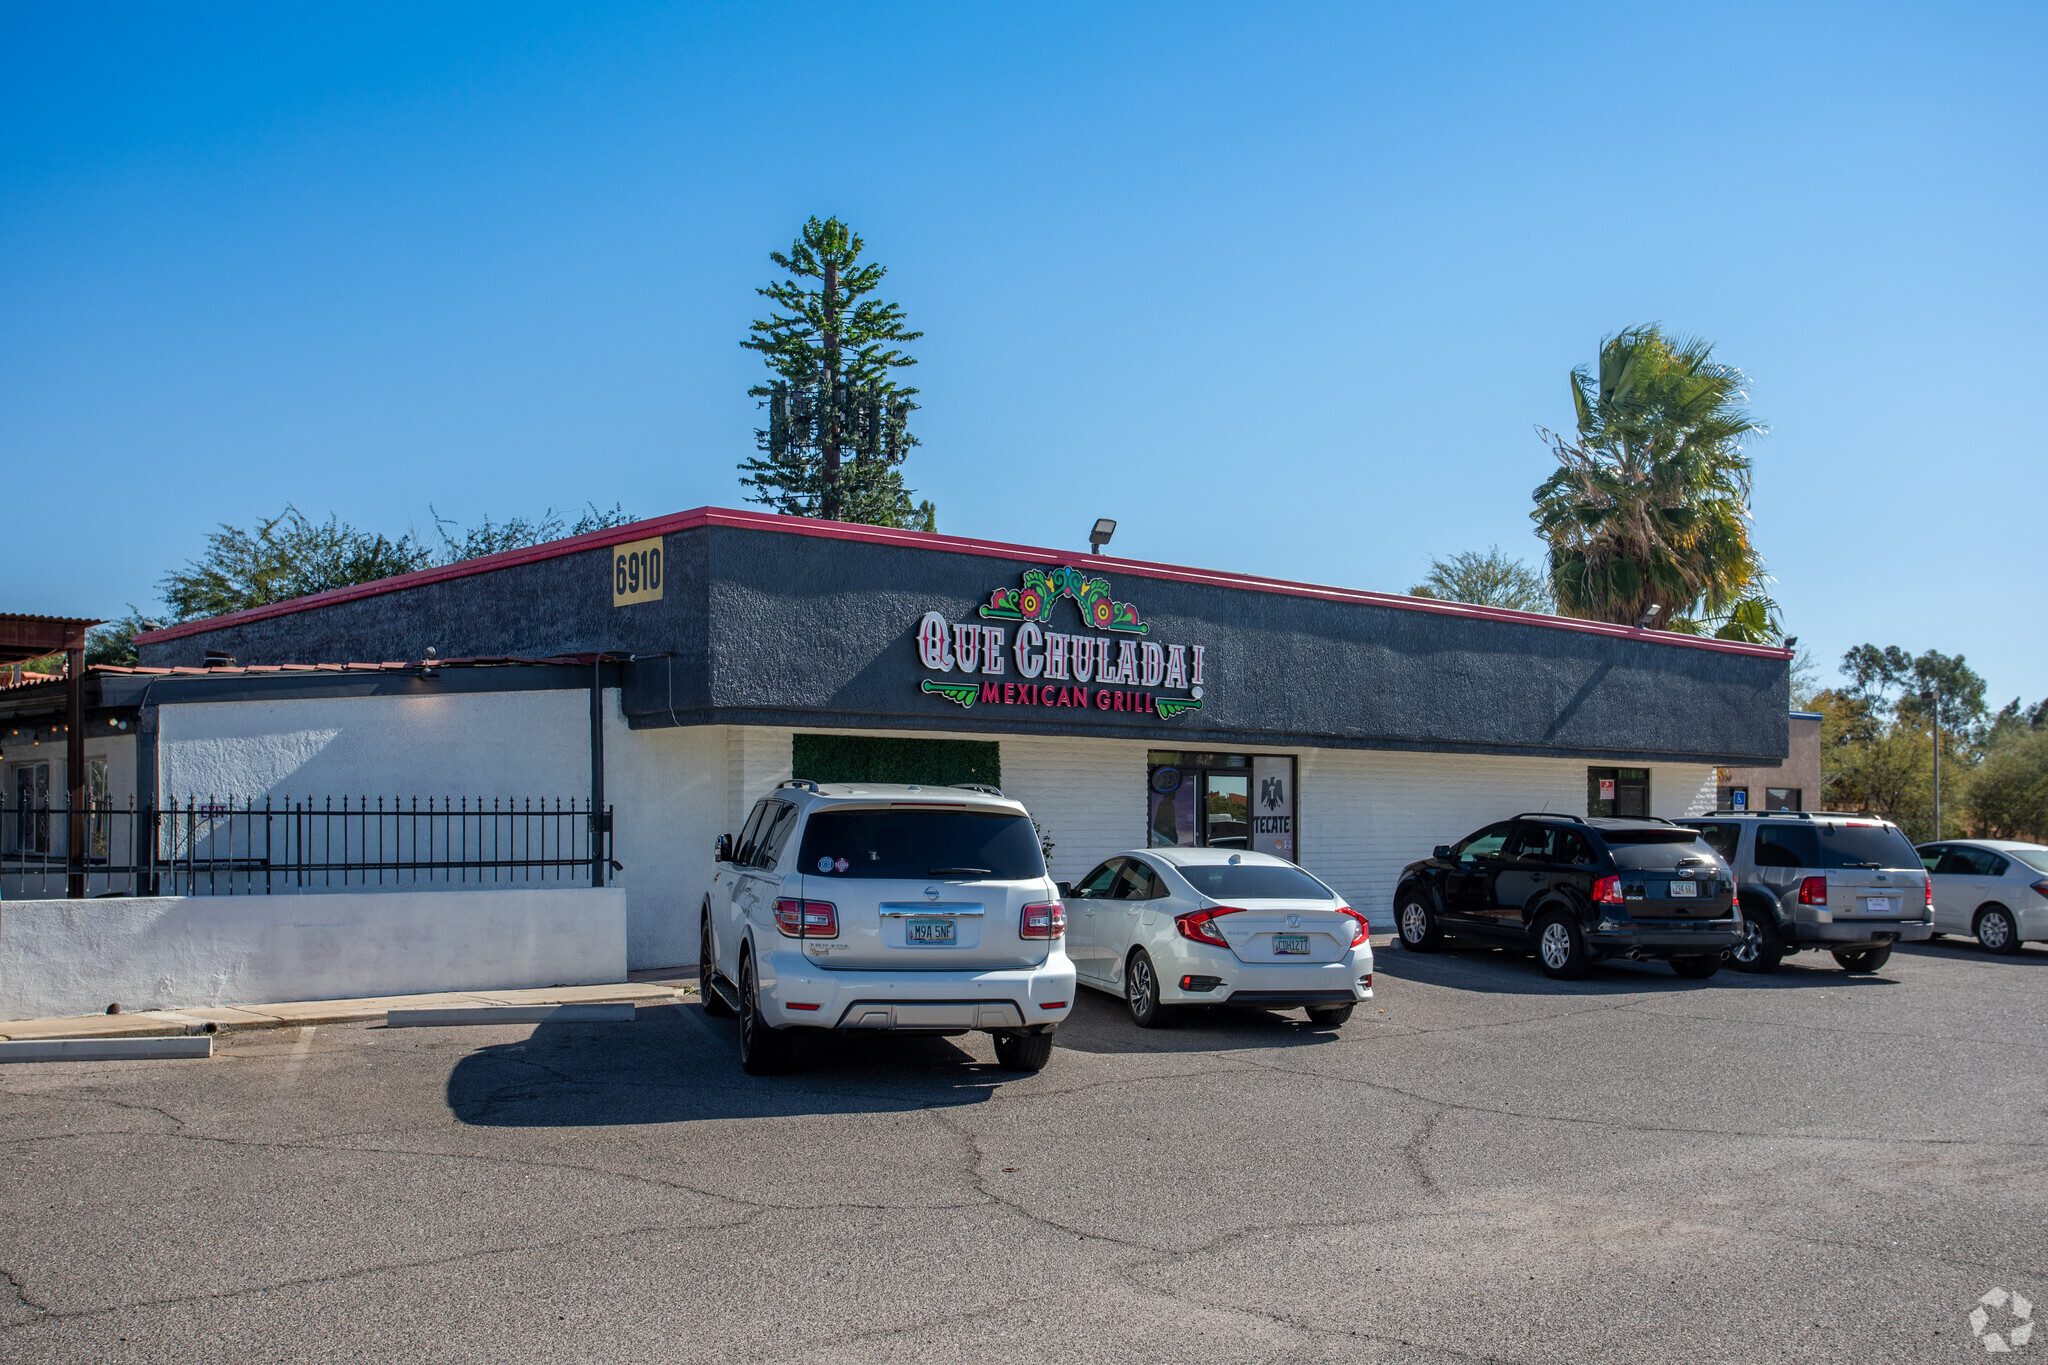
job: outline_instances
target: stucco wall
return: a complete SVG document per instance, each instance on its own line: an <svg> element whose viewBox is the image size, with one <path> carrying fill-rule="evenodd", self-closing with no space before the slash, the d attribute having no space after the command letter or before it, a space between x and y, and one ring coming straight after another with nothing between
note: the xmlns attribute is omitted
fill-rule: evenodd
<svg viewBox="0 0 2048 1365"><path fill-rule="evenodd" d="M181 1008L460 990L605 983L623 979L626 957L626 905L622 891L582 889L505 892L451 891L305 896L234 896L21 901L0 905L0 1019L62 1017L99 1012L114 1001L126 1009Z"/></svg>

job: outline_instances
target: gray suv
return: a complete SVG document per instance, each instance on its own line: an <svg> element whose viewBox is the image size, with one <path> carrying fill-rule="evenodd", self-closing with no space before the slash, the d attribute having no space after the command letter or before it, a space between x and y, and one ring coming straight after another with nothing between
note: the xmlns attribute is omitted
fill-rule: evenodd
<svg viewBox="0 0 2048 1365"><path fill-rule="evenodd" d="M1786 955L1810 948L1827 948L1846 971L1871 973L1886 964L1895 942L1927 940L1933 933L1931 883L1916 851L1896 825L1873 816L1824 812L1721 812L1683 819L1730 864L1738 881L1745 940L1731 953L1732 966L1747 972L1772 972Z"/></svg>

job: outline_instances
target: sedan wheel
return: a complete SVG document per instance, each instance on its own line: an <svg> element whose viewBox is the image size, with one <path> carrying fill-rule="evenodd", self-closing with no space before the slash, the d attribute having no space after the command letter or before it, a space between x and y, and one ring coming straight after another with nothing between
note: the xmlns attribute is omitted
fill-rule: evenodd
<svg viewBox="0 0 2048 1365"><path fill-rule="evenodd" d="M1992 906L1979 912L1976 924L1976 935L1982 948L1992 953L2009 954L2020 951L2021 941L2010 913L2001 907Z"/></svg>
<svg viewBox="0 0 2048 1365"><path fill-rule="evenodd" d="M1589 965L1587 953L1579 929L1566 916L1554 913L1542 920L1538 928L1538 958L1545 974L1556 979L1578 979L1584 976Z"/></svg>
<svg viewBox="0 0 2048 1365"><path fill-rule="evenodd" d="M1142 948L1133 953L1125 972L1125 993L1132 1021L1142 1028L1156 1028L1165 1025L1167 1012L1160 1002L1158 981L1152 961Z"/></svg>

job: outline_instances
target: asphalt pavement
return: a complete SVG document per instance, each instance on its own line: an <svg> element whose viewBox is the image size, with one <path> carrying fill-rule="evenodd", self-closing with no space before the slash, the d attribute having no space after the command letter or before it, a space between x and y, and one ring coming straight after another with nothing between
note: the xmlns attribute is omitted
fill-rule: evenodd
<svg viewBox="0 0 2048 1365"><path fill-rule="evenodd" d="M1114 1000L1086 992L1043 1074L1000 1072L987 1038L820 1040L789 1077L752 1079L737 1069L733 1025L687 1003L642 1007L639 1022L402 1029L353 1024L222 1033L211 1061L20 1065L0 1074L0 1361L1730 1361L1915 1361L1982 1357L1987 1333L2024 1325L2013 1292L2048 1319L2048 950L1995 959L1967 944L1903 949L1878 976L1852 976L1807 953L1773 976L1681 981L1661 966L1606 965L1585 983L1550 983L1529 961L1478 949L1423 956L1380 948L1377 1001L1334 1032L1293 1017L1202 1012L1165 1031L1137 1031Z"/></svg>

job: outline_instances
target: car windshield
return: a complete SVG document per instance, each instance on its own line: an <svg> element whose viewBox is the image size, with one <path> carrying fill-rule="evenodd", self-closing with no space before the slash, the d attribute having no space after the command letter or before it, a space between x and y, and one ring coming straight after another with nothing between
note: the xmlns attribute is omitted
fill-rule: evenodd
<svg viewBox="0 0 2048 1365"><path fill-rule="evenodd" d="M1715 862L1715 854L1696 829L1683 827L1598 830L1600 838L1607 844L1615 866L1622 871L1651 871L1672 869L1685 860Z"/></svg>
<svg viewBox="0 0 2048 1365"><path fill-rule="evenodd" d="M1199 864L1177 866L1179 872L1201 895L1218 900L1261 899L1293 899L1334 900L1335 893L1307 873L1292 867L1255 864Z"/></svg>
<svg viewBox="0 0 2048 1365"><path fill-rule="evenodd" d="M2000 851L2011 857L2020 861L2037 872L2048 873L2048 847L2030 846L2015 848L2005 848Z"/></svg>
<svg viewBox="0 0 2048 1365"><path fill-rule="evenodd" d="M1015 881L1044 878L1046 865L1030 818L1015 813L892 808L824 809L813 814L805 827L797 868L807 876L912 880L946 877Z"/></svg>

